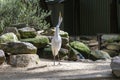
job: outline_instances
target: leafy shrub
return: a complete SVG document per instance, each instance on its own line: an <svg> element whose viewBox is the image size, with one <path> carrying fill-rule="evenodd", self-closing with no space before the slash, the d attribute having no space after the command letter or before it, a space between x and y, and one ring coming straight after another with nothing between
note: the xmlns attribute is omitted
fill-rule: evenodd
<svg viewBox="0 0 120 80"><path fill-rule="evenodd" d="M0 30L3 30L3 28L11 25L12 24L24 23L28 25L29 26L33 26L38 28L39 29L45 29L49 27L50 26L49 22L48 24L45 19L51 14L51 11L44 10L40 7L39 2L40 4L40 0L0 0L0 28L1 28Z"/></svg>

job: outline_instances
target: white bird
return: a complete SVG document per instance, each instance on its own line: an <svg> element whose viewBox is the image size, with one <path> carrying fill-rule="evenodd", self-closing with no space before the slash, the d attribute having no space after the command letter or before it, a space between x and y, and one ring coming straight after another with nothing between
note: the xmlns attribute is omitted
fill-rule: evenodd
<svg viewBox="0 0 120 80"><path fill-rule="evenodd" d="M61 12L59 15L58 23L56 27L55 26L55 31L54 35L52 39L51 47L52 49L52 53L54 57L54 66L55 64L55 58L57 54L58 56L58 60L59 58L59 54L58 54L61 47L62 41L61 36L59 34L59 28L62 21ZM60 65L60 60L59 63Z"/></svg>

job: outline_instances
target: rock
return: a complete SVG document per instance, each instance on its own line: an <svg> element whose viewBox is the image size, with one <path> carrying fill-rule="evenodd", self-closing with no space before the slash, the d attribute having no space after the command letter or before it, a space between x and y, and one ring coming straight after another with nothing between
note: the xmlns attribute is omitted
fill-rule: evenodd
<svg viewBox="0 0 120 80"><path fill-rule="evenodd" d="M79 41L87 45L91 42L87 40L81 40Z"/></svg>
<svg viewBox="0 0 120 80"><path fill-rule="evenodd" d="M91 40L95 37L91 36L80 36L80 39L83 40Z"/></svg>
<svg viewBox="0 0 120 80"><path fill-rule="evenodd" d="M52 28L44 30L41 34L43 35L50 36L54 36L54 34L55 30Z"/></svg>
<svg viewBox="0 0 120 80"><path fill-rule="evenodd" d="M5 57L0 57L0 65L4 63L5 61Z"/></svg>
<svg viewBox="0 0 120 80"><path fill-rule="evenodd" d="M83 55L78 51L71 47L68 55L69 58L67 59L74 61L82 59L85 59Z"/></svg>
<svg viewBox="0 0 120 80"><path fill-rule="evenodd" d="M116 77L120 77L120 56L116 56L118 57L114 57L111 61L111 64L110 65L113 73Z"/></svg>
<svg viewBox="0 0 120 80"><path fill-rule="evenodd" d="M106 47L108 44L109 43L105 41L101 43L101 49L107 48Z"/></svg>
<svg viewBox="0 0 120 80"><path fill-rule="evenodd" d="M69 34L68 33L61 30L60 31L60 36L63 37L69 38Z"/></svg>
<svg viewBox="0 0 120 80"><path fill-rule="evenodd" d="M42 49L43 48L39 49L38 48L38 53L36 54L38 54L40 58L53 59L52 50L51 51L51 46L48 46L46 47Z"/></svg>
<svg viewBox="0 0 120 80"><path fill-rule="evenodd" d="M120 35L112 34L105 34L101 36L101 39L111 42L120 40Z"/></svg>
<svg viewBox="0 0 120 80"><path fill-rule="evenodd" d="M101 50L94 50L96 51L91 51L91 55L92 55L97 59L111 59L111 58L108 53Z"/></svg>
<svg viewBox="0 0 120 80"><path fill-rule="evenodd" d="M0 50L0 65L5 62L5 54L3 50Z"/></svg>
<svg viewBox="0 0 120 80"><path fill-rule="evenodd" d="M20 39L20 35L17 28L15 27L5 27L2 33L3 34L12 32L13 33Z"/></svg>
<svg viewBox="0 0 120 80"><path fill-rule="evenodd" d="M90 46L90 50L98 50L98 46L92 46L91 48Z"/></svg>
<svg viewBox="0 0 120 80"><path fill-rule="evenodd" d="M87 44L91 50L98 50L98 41L94 40L89 40L91 41Z"/></svg>
<svg viewBox="0 0 120 80"><path fill-rule="evenodd" d="M44 32L40 34L48 36L53 36L55 31L56 30L52 28L50 29L49 29L44 30ZM61 30L60 29L59 35L60 33L61 37L64 37L69 38L69 34L68 33Z"/></svg>
<svg viewBox="0 0 120 80"><path fill-rule="evenodd" d="M102 50L106 52L112 57L114 57L119 55L119 50L118 52L113 50L104 49Z"/></svg>
<svg viewBox="0 0 120 80"><path fill-rule="evenodd" d="M42 48L49 44L49 40L48 37L44 36L37 36L34 38L22 39L20 40L23 42L27 42L31 43L38 48Z"/></svg>
<svg viewBox="0 0 120 80"><path fill-rule="evenodd" d="M17 36L13 33L6 33L0 36L0 43L15 42L19 41L18 40Z"/></svg>
<svg viewBox="0 0 120 80"><path fill-rule="evenodd" d="M41 35L44 31L45 30L39 30L38 32L37 30L37 35Z"/></svg>
<svg viewBox="0 0 120 80"><path fill-rule="evenodd" d="M119 51L120 49L120 45L116 43L113 43L109 44L105 47L110 50L114 50Z"/></svg>
<svg viewBox="0 0 120 80"><path fill-rule="evenodd" d="M76 40L74 36L70 36L69 39L71 43L73 41Z"/></svg>
<svg viewBox="0 0 120 80"><path fill-rule="evenodd" d="M17 54L36 54L37 50L37 49L33 44L26 42L8 42L10 43L2 44L1 47L6 53Z"/></svg>
<svg viewBox="0 0 120 80"><path fill-rule="evenodd" d="M34 38L37 34L36 30L33 28L27 27L22 28L18 29L19 32L22 39L25 38Z"/></svg>
<svg viewBox="0 0 120 80"><path fill-rule="evenodd" d="M63 47L69 43L69 38L62 37L62 47L65 48Z"/></svg>
<svg viewBox="0 0 120 80"><path fill-rule="evenodd" d="M62 60L66 59L66 58L68 54L68 50L63 48L61 48L59 52L60 59L64 59Z"/></svg>
<svg viewBox="0 0 120 80"><path fill-rule="evenodd" d="M17 55L11 55L10 58L10 64L15 67L28 67L31 66L29 67L34 66L38 64L39 64L40 59L39 58L37 54L19 54Z"/></svg>
<svg viewBox="0 0 120 80"><path fill-rule="evenodd" d="M45 47L43 50L40 49L40 51L39 51L40 53L38 53L39 56L43 58L46 58L46 59L53 59L53 54L52 54L51 46ZM66 55L68 54L68 50L67 49L61 48L59 52L59 57L60 57L60 59L64 59ZM58 58L58 55L55 57ZM41 51L41 52L40 51Z"/></svg>
<svg viewBox="0 0 120 80"><path fill-rule="evenodd" d="M88 57L90 54L90 49L84 44L78 41L74 41L70 43L70 46L75 49L79 51L84 57L88 58Z"/></svg>
<svg viewBox="0 0 120 80"><path fill-rule="evenodd" d="M94 46L98 46L98 42L91 42L87 45L91 47Z"/></svg>

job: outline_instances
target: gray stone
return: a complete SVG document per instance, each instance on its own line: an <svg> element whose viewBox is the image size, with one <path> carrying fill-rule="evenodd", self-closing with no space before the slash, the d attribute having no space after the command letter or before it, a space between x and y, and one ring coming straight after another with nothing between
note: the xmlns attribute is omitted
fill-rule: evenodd
<svg viewBox="0 0 120 80"><path fill-rule="evenodd" d="M100 37L104 40L112 41L116 40L120 40L120 35L112 34L105 34Z"/></svg>
<svg viewBox="0 0 120 80"><path fill-rule="evenodd" d="M37 54L21 54L17 55L11 55L10 58L10 64L15 67L25 67L34 66L38 64L39 64L40 59L39 58Z"/></svg>
<svg viewBox="0 0 120 80"><path fill-rule="evenodd" d="M109 44L105 47L110 50L114 50L119 51L120 49L120 45L116 43L113 43Z"/></svg>
<svg viewBox="0 0 120 80"><path fill-rule="evenodd" d="M98 42L96 40L92 41L94 40L91 40L88 45L88 46L92 47L93 46L98 46Z"/></svg>
<svg viewBox="0 0 120 80"><path fill-rule="evenodd" d="M120 56L116 56L118 57L114 57L111 61L111 67L112 71L115 76L120 77Z"/></svg>
<svg viewBox="0 0 120 80"><path fill-rule="evenodd" d="M3 34L12 32L13 33L19 38L20 38L20 35L17 28L15 27L5 27L2 33Z"/></svg>
<svg viewBox="0 0 120 80"><path fill-rule="evenodd" d="M0 36L0 43L15 42L19 41L18 40L17 36L15 34L10 32L11 33L6 33Z"/></svg>
<svg viewBox="0 0 120 80"><path fill-rule="evenodd" d="M91 51L91 55L92 55L97 59L111 59L111 58L107 52L100 50L94 50L96 51Z"/></svg>
<svg viewBox="0 0 120 80"><path fill-rule="evenodd" d="M60 56L59 54L60 58L61 59L67 58L66 57L67 53L68 55L68 50L63 48L61 48L59 52Z"/></svg>
<svg viewBox="0 0 120 80"><path fill-rule="evenodd" d="M112 57L114 57L119 55L119 52L112 50L104 49L102 50L106 52Z"/></svg>
<svg viewBox="0 0 120 80"><path fill-rule="evenodd" d="M83 40L91 40L96 37L93 36L80 36L80 39Z"/></svg>
<svg viewBox="0 0 120 80"><path fill-rule="evenodd" d="M3 50L0 50L0 65L5 62L5 54Z"/></svg>
<svg viewBox="0 0 120 80"><path fill-rule="evenodd" d="M18 29L18 30L20 34L21 38L34 38L37 34L36 30L33 28L27 27L22 28Z"/></svg>
<svg viewBox="0 0 120 80"><path fill-rule="evenodd" d="M1 47L6 53L17 54L36 54L37 50L37 49L33 44L26 42L8 42L10 43L2 44L1 43Z"/></svg>

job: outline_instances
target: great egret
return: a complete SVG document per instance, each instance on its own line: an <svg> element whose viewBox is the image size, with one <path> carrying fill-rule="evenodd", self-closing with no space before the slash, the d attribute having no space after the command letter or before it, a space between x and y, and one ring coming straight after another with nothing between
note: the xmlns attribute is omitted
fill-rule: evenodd
<svg viewBox="0 0 120 80"><path fill-rule="evenodd" d="M61 47L62 41L61 36L59 34L59 28L62 21L62 17L60 12L59 15L59 17L57 26L55 27L55 31L54 36L53 36L51 45L52 51L54 58L54 66L55 64L55 58L57 54L58 56L58 60L59 58L59 54L58 53ZM60 60L59 63L60 65Z"/></svg>

